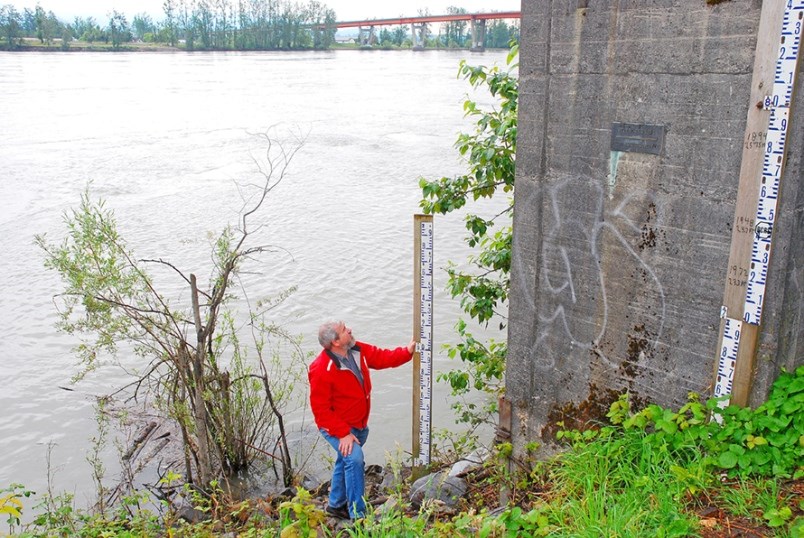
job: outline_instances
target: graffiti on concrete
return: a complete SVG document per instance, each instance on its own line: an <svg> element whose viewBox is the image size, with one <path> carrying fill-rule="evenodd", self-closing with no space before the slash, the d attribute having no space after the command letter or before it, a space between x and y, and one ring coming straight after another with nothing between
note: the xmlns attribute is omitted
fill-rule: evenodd
<svg viewBox="0 0 804 538"><path fill-rule="evenodd" d="M529 311L537 313L535 336L530 349L518 349L538 372L578 366L568 359L580 351L595 354L610 370L622 369L623 356L609 357L615 347L606 341L612 316L628 316L628 312L644 312L647 321L635 321L635 336L630 340L639 342L642 351L654 348L662 335L666 311L665 291L655 271L639 254L657 245L656 223L662 215L657 215L656 205L651 195L640 191L640 197L625 192L620 199L610 200L610 187L576 180L565 179L538 187L545 189L545 214L542 220L544 224L537 274L538 281L529 286L522 282L515 288L521 291ZM515 272L522 278L527 274L521 266L524 262L521 256L514 262L520 265ZM623 297L635 297L628 305L623 306Z"/></svg>

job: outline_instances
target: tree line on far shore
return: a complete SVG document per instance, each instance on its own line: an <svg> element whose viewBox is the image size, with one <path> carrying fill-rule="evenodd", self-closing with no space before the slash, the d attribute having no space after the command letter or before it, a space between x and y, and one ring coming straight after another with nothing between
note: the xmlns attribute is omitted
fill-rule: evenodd
<svg viewBox="0 0 804 538"><path fill-rule="evenodd" d="M52 11L47 11L38 3L34 9L25 8L21 11L11 4L0 5L0 48L11 50L22 48L26 38L37 40L40 46L69 49L75 40L88 44L102 43L115 48L123 48L132 43L159 44L191 50L270 50L329 49L336 43L336 13L325 4L316 0L304 3L282 0L163 0L163 20L155 20L147 13L136 14L130 22L125 15L114 9L108 14L108 21L104 26L93 17L75 17L71 24L59 20ZM471 34L468 21L454 21L441 26L438 35L428 31L426 46L457 48L471 45ZM518 24L509 25L503 20L488 21L486 26L485 45L492 48L506 48L511 40L518 38ZM412 43L409 26L383 27L372 44L384 47L411 47ZM450 14L468 13L464 8L449 7Z"/></svg>

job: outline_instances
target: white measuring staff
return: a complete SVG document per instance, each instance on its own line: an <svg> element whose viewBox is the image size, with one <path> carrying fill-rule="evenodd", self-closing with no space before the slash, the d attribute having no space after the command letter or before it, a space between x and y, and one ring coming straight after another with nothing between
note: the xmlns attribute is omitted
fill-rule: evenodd
<svg viewBox="0 0 804 538"><path fill-rule="evenodd" d="M414 215L414 338L418 341L416 354L414 358L413 445L413 454L416 466L426 466L430 464L432 452L432 388L433 366L433 283L434 261L433 253L434 233L432 215Z"/></svg>
<svg viewBox="0 0 804 538"><path fill-rule="evenodd" d="M740 332L742 328L742 322L728 318L725 318L725 327L722 344L721 354L718 366L718 373L713 396L715 397L725 396L731 394L733 377L739 344ZM719 405L724 408L728 403L720 401Z"/></svg>
<svg viewBox="0 0 804 538"><path fill-rule="evenodd" d="M751 254L751 263L748 277L743 321L756 325L760 322L766 286L774 221L776 217L780 175L784 153L787 123L789 108L772 108L770 112L770 116L762 174Z"/></svg>
<svg viewBox="0 0 804 538"><path fill-rule="evenodd" d="M804 20L804 0L786 0L778 42L772 93L763 100L763 108L770 112L762 166L750 257L750 265L747 272L745 302L741 319L730 318L725 305L721 310L721 317L725 320L714 393L715 397L730 395L736 368L743 323L759 326L764 303L774 224L777 214L777 206L781 176L784 160L787 130L789 122L789 109L792 97ZM726 406L729 402L723 401L719 405Z"/></svg>

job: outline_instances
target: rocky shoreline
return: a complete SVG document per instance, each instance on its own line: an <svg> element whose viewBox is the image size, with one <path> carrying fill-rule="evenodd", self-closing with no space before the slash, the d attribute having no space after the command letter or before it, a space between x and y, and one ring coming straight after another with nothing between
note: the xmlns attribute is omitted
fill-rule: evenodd
<svg viewBox="0 0 804 538"><path fill-rule="evenodd" d="M366 467L366 498L371 514L368 518L378 520L393 512L401 512L413 515L427 505L432 514L438 517L450 517L459 513L473 482L477 481L477 475L482 473L488 452L480 450L438 470L427 473L411 482L413 474L421 471L408 466L397 468L373 464ZM262 498L248 500L262 516L279 518L282 505L299 498L302 490L310 494L310 504L320 512L323 524L334 532L348 528L355 523L326 513L330 483L329 479L322 482L304 475L299 486L288 487ZM177 516L189 523L195 524L210 519L209 514L188 505L177 509Z"/></svg>

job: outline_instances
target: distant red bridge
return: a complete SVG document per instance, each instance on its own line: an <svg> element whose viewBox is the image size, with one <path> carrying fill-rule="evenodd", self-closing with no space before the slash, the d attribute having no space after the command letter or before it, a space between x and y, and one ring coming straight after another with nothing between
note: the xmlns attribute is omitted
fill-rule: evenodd
<svg viewBox="0 0 804 538"><path fill-rule="evenodd" d="M423 48L426 39L427 23L471 21L472 43L472 50L484 50L485 21L497 19L521 19L521 11L500 12L453 14L390 18L353 21L342 21L327 25L319 25L319 29L334 28L359 28L359 42L363 45L372 45L374 41L374 27L379 26L385 26L410 24L412 31L414 50Z"/></svg>

